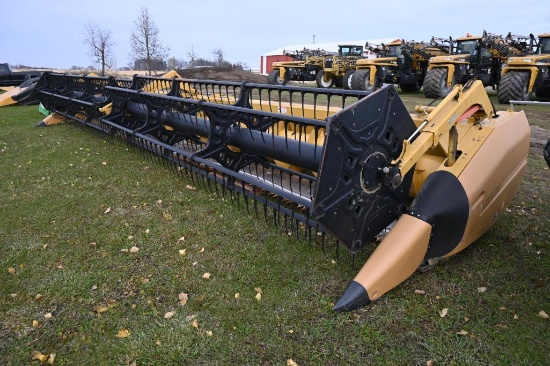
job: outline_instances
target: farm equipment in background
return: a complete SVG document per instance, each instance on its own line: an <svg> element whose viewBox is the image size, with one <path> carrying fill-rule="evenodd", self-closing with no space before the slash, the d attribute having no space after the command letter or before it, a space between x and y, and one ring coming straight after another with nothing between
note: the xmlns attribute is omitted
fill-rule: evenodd
<svg viewBox="0 0 550 366"><path fill-rule="evenodd" d="M448 54L448 50L444 47L439 47L432 45L428 46L421 42L403 42L401 49L401 54L397 60L398 67L396 74L392 75L391 83L398 84L402 92L418 92L422 87L428 68L429 59L439 55ZM389 81L387 75L384 82Z"/></svg>
<svg viewBox="0 0 550 366"><path fill-rule="evenodd" d="M40 77L33 77L25 81L18 86L10 89L6 92L0 95L0 107L12 105L16 104L21 105L29 105L38 104L38 100L34 93L34 88Z"/></svg>
<svg viewBox="0 0 550 366"><path fill-rule="evenodd" d="M453 54L455 41L451 37L447 38L444 38L432 36L432 37L429 43L430 47L436 48L442 52L446 54Z"/></svg>
<svg viewBox="0 0 550 366"><path fill-rule="evenodd" d="M43 71L32 70L22 71L14 71L11 66L7 63L0 63L0 86L18 86L23 83L30 79L40 77Z"/></svg>
<svg viewBox="0 0 550 366"><path fill-rule="evenodd" d="M319 72L323 69L325 50L311 50L305 49L301 51L289 52L284 54L294 59L291 61L277 61L272 63L273 70L268 74L267 79L270 84L277 85L285 85L290 81L315 81Z"/></svg>
<svg viewBox="0 0 550 366"><path fill-rule="evenodd" d="M538 42L535 46L535 38L531 33L530 38L533 52L520 57L510 57L502 70L502 79L497 92L497 96L500 103L508 103L512 100L528 101L533 93L540 98L550 98L550 33L540 34Z"/></svg>
<svg viewBox="0 0 550 366"><path fill-rule="evenodd" d="M356 45L338 45L339 49L337 54L326 54L324 59L323 68L317 75L316 79L316 83L319 88L328 88L333 86L342 87L347 90L351 89L350 76L355 70L357 61L364 58L363 53L364 47Z"/></svg>
<svg viewBox="0 0 550 366"><path fill-rule="evenodd" d="M495 90L499 84L503 65L509 57L529 52L528 37L509 35L505 37L488 33L484 31L482 36L476 36L468 35L455 40L454 50L452 55L437 56L430 59L426 76L423 85L424 95L429 98L440 98L446 96L456 84L464 84L472 79L482 80L484 86L490 86Z"/></svg>
<svg viewBox="0 0 550 366"><path fill-rule="evenodd" d="M419 42L399 40L395 40L387 45L382 45L382 50L378 52L381 56L380 58L360 60L356 63L356 70L350 77L350 84L352 89L372 91L378 89L384 84L397 84L403 92L416 92L421 89L428 65L428 61L431 57L443 54L446 52L437 47Z"/></svg>
<svg viewBox="0 0 550 366"><path fill-rule="evenodd" d="M395 69L397 66L397 57L400 53L402 40L398 39L391 42L386 45L382 45L378 47L371 48L371 50L378 54L378 57L359 60L356 63L356 71L349 76L349 84L353 90L363 90L371 92L379 88L382 84L381 80L383 80L385 76L385 70L390 69Z"/></svg>
<svg viewBox="0 0 550 366"><path fill-rule="evenodd" d="M341 311L356 309L378 298L413 274L418 267L458 253L487 231L508 205L519 185L525 168L529 145L530 130L524 112L507 111L496 114L480 81L472 81L463 86L457 86L436 106L417 106L410 115L393 86L387 85L372 93L356 91L230 82L135 76L132 81L119 81L112 78L72 76L48 73L35 86L39 100L50 111L100 134L124 140L185 177L223 197L233 200L266 219L272 219L288 232L325 245L327 234L354 253L374 241L379 234L386 234L333 309Z"/></svg>

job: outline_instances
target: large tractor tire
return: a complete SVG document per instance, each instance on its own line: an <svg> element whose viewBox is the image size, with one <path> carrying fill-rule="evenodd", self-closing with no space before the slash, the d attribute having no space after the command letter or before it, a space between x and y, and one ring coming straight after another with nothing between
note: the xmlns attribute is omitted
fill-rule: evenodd
<svg viewBox="0 0 550 366"><path fill-rule="evenodd" d="M345 90L349 90L352 89L351 83L351 79L353 74L355 71L356 70L347 70L342 78L342 83L343 87Z"/></svg>
<svg viewBox="0 0 550 366"><path fill-rule="evenodd" d="M377 90L376 83L371 84L370 79L370 70L357 70L352 74L351 79L351 85L353 90L362 90L371 92Z"/></svg>
<svg viewBox="0 0 550 366"><path fill-rule="evenodd" d="M267 79L269 84L278 85L284 85L289 81L290 77L289 73L285 71L285 75L283 79L280 76L280 70L278 69L274 69L268 74Z"/></svg>
<svg viewBox="0 0 550 366"><path fill-rule="evenodd" d="M448 68L435 68L428 71L425 77L423 84L423 88L425 96L429 98L438 98L445 97L452 89L455 85L455 81L454 76L452 80L451 86L447 86L447 80Z"/></svg>
<svg viewBox="0 0 550 366"><path fill-rule="evenodd" d="M502 78L499 84L497 92L497 96L499 103L504 104L508 103L512 100L527 101L531 98L531 94L528 89L529 87L529 79L530 75L526 72L516 72L512 71L505 74Z"/></svg>
<svg viewBox="0 0 550 366"><path fill-rule="evenodd" d="M319 88L329 88L333 86L335 81L333 77L331 75L327 75L324 71L325 70L320 70L316 77L316 83Z"/></svg>

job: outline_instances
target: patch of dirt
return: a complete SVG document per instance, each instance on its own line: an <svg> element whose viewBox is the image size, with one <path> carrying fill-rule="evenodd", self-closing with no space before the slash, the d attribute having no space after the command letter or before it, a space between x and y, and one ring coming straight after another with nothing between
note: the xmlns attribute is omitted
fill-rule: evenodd
<svg viewBox="0 0 550 366"><path fill-rule="evenodd" d="M176 70L182 78L191 79L205 79L210 80L233 81L247 81L255 83L267 83L267 77L264 75L256 74L249 71L234 69L220 68L207 67L203 68L183 69Z"/></svg>
<svg viewBox="0 0 550 366"><path fill-rule="evenodd" d="M537 126L531 126L531 147L542 147L546 145L547 141L549 141L550 139L550 130L548 130L541 128Z"/></svg>

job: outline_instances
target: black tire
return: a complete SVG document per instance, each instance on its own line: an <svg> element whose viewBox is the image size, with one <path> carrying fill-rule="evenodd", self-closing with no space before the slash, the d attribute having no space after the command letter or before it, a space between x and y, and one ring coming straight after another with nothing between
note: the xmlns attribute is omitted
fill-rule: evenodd
<svg viewBox="0 0 550 366"><path fill-rule="evenodd" d="M529 80L530 76L528 72L518 72L512 71L503 75L497 90L497 98L500 104L508 104L511 100L528 101L532 94L528 91L529 85Z"/></svg>
<svg viewBox="0 0 550 366"><path fill-rule="evenodd" d="M289 80L289 73L285 72L284 80L280 78L280 70L278 69L274 69L268 74L267 79L269 84L278 85L285 85Z"/></svg>
<svg viewBox="0 0 550 366"><path fill-rule="evenodd" d="M351 80L352 76L355 71L356 70L347 70L342 78L342 83L343 87L345 90L349 90L352 89L351 84Z"/></svg>
<svg viewBox="0 0 550 366"><path fill-rule="evenodd" d="M370 70L359 70L354 72L351 78L351 85L353 90L358 90L371 91L371 92L377 89L376 82L373 84L370 83Z"/></svg>
<svg viewBox="0 0 550 366"><path fill-rule="evenodd" d="M399 86L402 92L419 92L422 86L421 84L418 80L414 83L408 84L400 84Z"/></svg>
<svg viewBox="0 0 550 366"><path fill-rule="evenodd" d="M537 98L546 99L550 98L550 89L548 88L544 89L542 88L538 88L535 92L535 94Z"/></svg>
<svg viewBox="0 0 550 366"><path fill-rule="evenodd" d="M277 84L276 80L279 79L280 75L280 73L279 69L274 69L268 74L267 79L268 83L271 84Z"/></svg>
<svg viewBox="0 0 550 366"><path fill-rule="evenodd" d="M341 88L343 85L343 78L341 77L335 77L334 80L334 86L339 87L337 88Z"/></svg>
<svg viewBox="0 0 550 366"><path fill-rule="evenodd" d="M431 98L436 98L445 97L452 89L455 85L455 80L454 75L450 87L447 86L447 82L448 68L435 68L428 71L424 80L423 85L424 93L426 97Z"/></svg>
<svg viewBox="0 0 550 366"><path fill-rule="evenodd" d="M318 87L321 88L329 88L333 86L334 84L334 80L335 78L328 74L325 81L325 77L326 73L322 70L317 74L316 78L316 82Z"/></svg>

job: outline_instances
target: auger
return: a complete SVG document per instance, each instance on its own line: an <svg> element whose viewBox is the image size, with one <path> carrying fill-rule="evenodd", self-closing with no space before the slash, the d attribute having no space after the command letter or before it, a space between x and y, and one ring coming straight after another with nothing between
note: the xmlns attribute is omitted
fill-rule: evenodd
<svg viewBox="0 0 550 366"><path fill-rule="evenodd" d="M529 146L530 130L524 113L508 111L496 113L481 83L477 80L456 88L436 106L417 106L410 115L392 85L372 92L171 78L136 77L131 81L46 73L36 86L36 94L43 105L56 115L100 133L121 138L180 173L220 194L244 198L247 207L285 224L294 233L304 232L309 239L330 235L354 253L373 241L380 232L388 232L335 306L335 310L352 310L370 303L412 275L416 269L460 252L487 231L510 202L521 181L526 164Z"/></svg>

